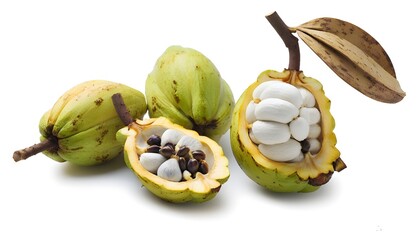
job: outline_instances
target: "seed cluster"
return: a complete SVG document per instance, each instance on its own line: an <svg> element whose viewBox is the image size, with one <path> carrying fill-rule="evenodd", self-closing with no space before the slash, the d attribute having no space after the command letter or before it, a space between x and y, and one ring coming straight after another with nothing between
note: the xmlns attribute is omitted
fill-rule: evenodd
<svg viewBox="0 0 420 240"><path fill-rule="evenodd" d="M140 156L140 160L143 166L149 171L156 174L161 177L171 181L186 181L195 178L196 174L199 172L203 174L207 174L209 170L209 166L206 160L206 154L201 150L190 150L189 146L183 145L177 147L176 143L166 142L163 146L161 137L157 135L151 135L146 141L148 145L146 152ZM156 163L150 164L147 162L154 158ZM176 161L177 164L171 164ZM145 154L145 158L141 156ZM148 167L152 165L154 167ZM180 175L177 173L183 173Z"/></svg>
<svg viewBox="0 0 420 240"><path fill-rule="evenodd" d="M318 138L321 133L321 125L320 127L321 116L320 112L316 105L315 97L306 88L298 88L288 83L280 81L268 81L261 84L254 89L253 96L253 100L248 104L245 117L249 127L249 138L257 145L260 152L269 159L282 162L294 162L303 161L305 153L317 154L320 150L321 144Z"/></svg>

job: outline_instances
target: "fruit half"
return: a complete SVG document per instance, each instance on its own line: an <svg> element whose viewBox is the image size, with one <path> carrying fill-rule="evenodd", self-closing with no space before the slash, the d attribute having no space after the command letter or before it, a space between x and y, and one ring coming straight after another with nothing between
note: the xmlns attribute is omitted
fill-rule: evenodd
<svg viewBox="0 0 420 240"><path fill-rule="evenodd" d="M325 95L321 83L313 78L305 77L301 71L287 70L280 72L269 70L260 74L256 82L249 86L240 98L235 106L230 134L233 153L239 165L248 176L257 183L273 191L282 192L310 192L318 189L320 185L324 184L328 181L335 170L342 170L345 166L340 157L340 153L336 147L336 137L333 131L335 124L334 120L330 112L330 101ZM306 152L302 160L295 162L280 162L272 160L264 156L260 151L257 145L251 139L249 133L249 124L246 119L246 109L248 105L253 99L253 93L255 88L266 81L281 81L291 84L296 87L304 88L313 94L316 101L316 107L319 109L321 117L320 125L322 130L318 138L321 143L321 147L317 153Z"/></svg>
<svg viewBox="0 0 420 240"><path fill-rule="evenodd" d="M141 182L147 189L160 198L170 202L186 202L190 201L197 202L203 202L214 198L221 188L221 185L227 181L229 177L228 160L224 155L222 148L216 142L205 136L201 136L195 131L186 129L179 125L175 124L163 117L142 120L138 120L118 131L117 138L124 143L124 153L126 164L138 177ZM140 163L139 158L147 149L147 141L152 135L161 136L167 129L175 129L184 135L189 136L199 141L202 145L202 149L206 154L206 160L209 166L209 171L205 174L197 172L195 178L179 182L175 182L166 180L147 170Z"/></svg>

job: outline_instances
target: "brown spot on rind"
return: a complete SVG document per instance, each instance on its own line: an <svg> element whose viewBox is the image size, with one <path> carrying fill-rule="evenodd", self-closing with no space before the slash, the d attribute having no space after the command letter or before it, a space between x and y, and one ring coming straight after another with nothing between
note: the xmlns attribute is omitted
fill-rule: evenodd
<svg viewBox="0 0 420 240"><path fill-rule="evenodd" d="M100 137L99 137L95 139L97 143L97 145L101 145L103 142L103 140L105 136L109 131L108 129L104 129L106 130L102 131Z"/></svg>
<svg viewBox="0 0 420 240"><path fill-rule="evenodd" d="M52 130L53 132L54 125L52 124L53 125L48 125L45 130L45 131L47 135L47 136L52 135Z"/></svg>
<svg viewBox="0 0 420 240"><path fill-rule="evenodd" d="M179 95L175 93L174 96L174 98L177 104L179 104L180 100L179 96L177 96Z"/></svg>
<svg viewBox="0 0 420 240"><path fill-rule="evenodd" d="M106 162L108 159L109 158L109 154L107 154L105 155L97 156L95 159L95 161L100 162Z"/></svg>
<svg viewBox="0 0 420 240"><path fill-rule="evenodd" d="M322 173L315 178L312 178L308 180L308 183L313 186L320 186L325 184L331 179L333 172L329 172L327 173Z"/></svg>
<svg viewBox="0 0 420 240"><path fill-rule="evenodd" d="M152 109L151 109L154 114L156 112L158 107L159 107L159 104L157 103L157 99L154 95L152 98L151 105L152 103Z"/></svg>
<svg viewBox="0 0 420 240"><path fill-rule="evenodd" d="M211 189L212 194L213 193L216 193L220 191L221 187L221 185L218 186L218 187Z"/></svg>
<svg viewBox="0 0 420 240"><path fill-rule="evenodd" d="M77 115L75 119L72 120L72 126L74 127L77 123L81 116L82 115Z"/></svg>
<svg viewBox="0 0 420 240"><path fill-rule="evenodd" d="M194 120L190 118L190 120L193 124L193 128L192 129L197 132L201 135L205 135L205 131L208 129L217 129L218 125L218 121L213 119L208 123L204 125L197 125L194 121Z"/></svg>
<svg viewBox="0 0 420 240"><path fill-rule="evenodd" d="M110 130L106 129L105 130L101 132L101 138L104 138L105 136L109 131Z"/></svg>
<svg viewBox="0 0 420 240"><path fill-rule="evenodd" d="M241 141L240 140L239 134L237 137L237 141L240 148L243 153L244 151L244 147Z"/></svg>
<svg viewBox="0 0 420 240"><path fill-rule="evenodd" d="M174 95L173 96L177 104L179 104L180 100L179 96L177 92L177 82L178 81L174 80L171 82L173 83L172 87Z"/></svg>
<svg viewBox="0 0 420 240"><path fill-rule="evenodd" d="M71 148L67 149L73 151L80 150L84 148L82 145L81 147Z"/></svg>
<svg viewBox="0 0 420 240"><path fill-rule="evenodd" d="M101 104L104 100L101 98L96 99L94 102L96 105L96 106L100 106Z"/></svg>

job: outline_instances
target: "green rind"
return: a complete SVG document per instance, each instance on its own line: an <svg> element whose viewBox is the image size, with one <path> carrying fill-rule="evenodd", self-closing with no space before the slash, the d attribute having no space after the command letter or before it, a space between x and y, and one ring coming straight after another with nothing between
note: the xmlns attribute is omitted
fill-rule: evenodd
<svg viewBox="0 0 420 240"><path fill-rule="evenodd" d="M178 46L170 46L157 61L153 70L148 76L145 89L148 103L149 115L152 119L162 116L168 118L173 122L186 128L195 130L201 134L217 139L229 129L231 121L231 116L234 105L233 95L228 85L221 77L219 72L212 62L201 53L191 48L185 48Z"/></svg>
<svg viewBox="0 0 420 240"><path fill-rule="evenodd" d="M105 121L118 117L111 98L116 93L121 93L125 103L127 105L131 115L135 118L139 118L143 116L147 108L144 95L139 91L125 85L111 82L107 83L109 84L102 85L89 91L83 92L73 98L70 102L65 105L55 123L52 133L59 138L64 138L94 127L99 123Z"/></svg>
<svg viewBox="0 0 420 240"><path fill-rule="evenodd" d="M223 134L230 128L233 110L234 110L234 104L235 100L234 99L233 94L229 86L225 80L222 80L224 85L223 90L223 94L224 98L219 101L219 107L214 117L215 121L215 125L219 127L213 129L209 128L205 129L203 135L209 136L209 137L218 141Z"/></svg>
<svg viewBox="0 0 420 240"><path fill-rule="evenodd" d="M115 158L123 149L123 145L116 140L116 132L124 126L116 112L111 98L113 94L120 92L131 115L135 118L141 119L147 110L145 96L139 91L125 85L108 81L98 80L93 80L77 85L74 89L79 90L76 95L72 95L73 89L69 90L64 101L60 98L51 110L44 114L40 120L39 125L39 130L41 134L41 140L52 137L57 139L58 145L57 149L44 151L43 153L54 160L61 162L67 161L82 166L88 166L101 164Z"/></svg>
<svg viewBox="0 0 420 240"><path fill-rule="evenodd" d="M116 139L116 133L123 125L119 118L113 118L94 127L66 138L58 139L59 149L57 153L61 158L78 165L85 166L98 165L108 161L114 158L123 150L123 146Z"/></svg>

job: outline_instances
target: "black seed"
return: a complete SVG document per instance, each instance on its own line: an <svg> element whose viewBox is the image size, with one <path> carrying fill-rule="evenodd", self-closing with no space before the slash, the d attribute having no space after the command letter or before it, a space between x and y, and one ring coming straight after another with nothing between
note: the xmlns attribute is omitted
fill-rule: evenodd
<svg viewBox="0 0 420 240"><path fill-rule="evenodd" d="M193 159L194 158L198 160L204 160L206 157L205 153L201 150L196 150L192 152Z"/></svg>
<svg viewBox="0 0 420 240"><path fill-rule="evenodd" d="M187 161L184 157L180 157L178 161L180 169L181 169L181 173L182 172L187 169Z"/></svg>
<svg viewBox="0 0 420 240"><path fill-rule="evenodd" d="M147 141L147 144L150 145L156 145L160 146L161 144L161 138L157 135L151 135Z"/></svg>
<svg viewBox="0 0 420 240"><path fill-rule="evenodd" d="M160 154L166 158L170 158L171 156L175 154L175 151L172 146L166 146L162 147L159 151Z"/></svg>
<svg viewBox="0 0 420 240"><path fill-rule="evenodd" d="M203 174L207 174L209 170L209 167L206 161L202 160L201 162L200 160L200 163L198 171L202 173Z"/></svg>
<svg viewBox="0 0 420 240"><path fill-rule="evenodd" d="M151 153L159 153L160 149L160 146L156 145L151 145L153 146L149 146L146 151L146 152Z"/></svg>
<svg viewBox="0 0 420 240"><path fill-rule="evenodd" d="M199 166L199 162L195 159L190 159L187 164L187 169L193 176L198 170Z"/></svg>
<svg viewBox="0 0 420 240"><path fill-rule="evenodd" d="M166 143L165 146L169 146L173 148L174 149L175 149L175 145L172 143Z"/></svg>
<svg viewBox="0 0 420 240"><path fill-rule="evenodd" d="M305 154L309 151L310 147L310 145L309 141L305 139L306 140L304 140L300 142L301 146L301 152Z"/></svg>
<svg viewBox="0 0 420 240"><path fill-rule="evenodd" d="M177 154L177 156L183 157L189 154L190 149L186 146L181 146L178 151Z"/></svg>
<svg viewBox="0 0 420 240"><path fill-rule="evenodd" d="M187 161L191 159L191 154L189 153L183 156Z"/></svg>

